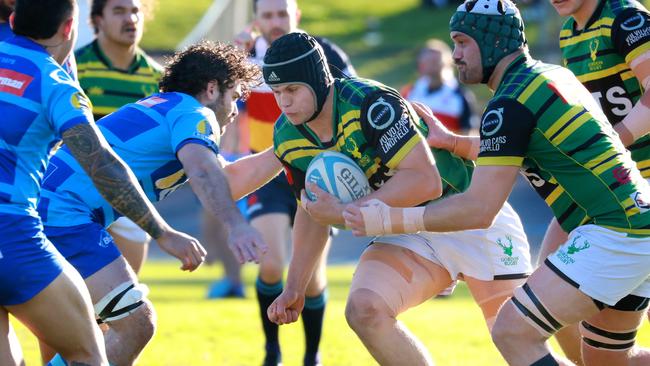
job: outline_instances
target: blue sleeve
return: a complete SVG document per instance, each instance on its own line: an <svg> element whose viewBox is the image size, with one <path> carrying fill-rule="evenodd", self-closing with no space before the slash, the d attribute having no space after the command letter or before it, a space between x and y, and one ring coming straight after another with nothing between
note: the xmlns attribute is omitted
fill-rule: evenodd
<svg viewBox="0 0 650 366"><path fill-rule="evenodd" d="M59 137L68 129L80 123L93 123L92 106L89 100L83 92L79 85L72 80L70 76L61 68L53 69L44 78L44 89L49 91L46 95L46 108L48 115L48 119L57 133Z"/></svg>
<svg viewBox="0 0 650 366"><path fill-rule="evenodd" d="M214 114L203 113L197 111L194 112L182 114L172 123L171 130L172 146L176 155L183 146L189 143L195 143L206 147L212 150L216 154L220 153L218 147L220 135L219 132L219 127Z"/></svg>

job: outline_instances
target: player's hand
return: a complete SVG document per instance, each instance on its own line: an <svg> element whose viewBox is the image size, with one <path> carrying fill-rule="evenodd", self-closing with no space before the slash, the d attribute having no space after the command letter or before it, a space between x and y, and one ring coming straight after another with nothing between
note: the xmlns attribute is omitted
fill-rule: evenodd
<svg viewBox="0 0 650 366"><path fill-rule="evenodd" d="M182 265L179 269L186 271L193 271L201 265L205 259L207 252L197 239L184 233L171 229L169 229L160 236L156 240L161 249L180 260Z"/></svg>
<svg viewBox="0 0 650 366"><path fill-rule="evenodd" d="M390 219L390 206L377 199L372 199L361 204L361 206L354 204L348 204L345 208L343 214L346 227L352 231L353 235L358 236L370 236L390 234L392 229Z"/></svg>
<svg viewBox="0 0 650 366"><path fill-rule="evenodd" d="M236 35L234 39L233 38L233 43L238 47L248 52L249 52L253 49L255 41L255 36L252 25L248 25L243 31Z"/></svg>
<svg viewBox="0 0 650 366"><path fill-rule="evenodd" d="M267 252L268 248L259 232L247 223L243 222L230 227L228 238L228 244L230 249L240 264L247 262L252 262L259 263L261 255Z"/></svg>
<svg viewBox="0 0 650 366"><path fill-rule="evenodd" d="M344 219L342 214L345 207L338 198L321 189L318 185L311 182L307 182L306 187L313 195L315 197L314 201L310 200L305 190L301 190L301 206L316 222L322 225L340 225L344 224Z"/></svg>
<svg viewBox="0 0 650 366"><path fill-rule="evenodd" d="M419 117L422 118L428 127L428 134L426 138L427 143L431 147L452 151L454 147L456 138L454 134L446 128L438 118L436 118L429 107L419 102L411 102L411 103Z"/></svg>
<svg viewBox="0 0 650 366"><path fill-rule="evenodd" d="M270 321L279 325L292 323L297 321L299 316L303 309L304 305L304 294L301 294L286 287L283 291L273 302L267 309L267 315Z"/></svg>

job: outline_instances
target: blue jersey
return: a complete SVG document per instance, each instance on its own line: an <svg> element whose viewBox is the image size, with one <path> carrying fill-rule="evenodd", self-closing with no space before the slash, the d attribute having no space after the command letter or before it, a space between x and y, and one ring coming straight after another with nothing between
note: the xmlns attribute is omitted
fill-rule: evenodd
<svg viewBox="0 0 650 366"><path fill-rule="evenodd" d="M115 151L133 171L147 196L152 201L162 200L187 180L181 163L177 158L178 151L188 143L200 144L218 153L219 128L213 111L199 103L194 97L181 93L158 93L133 103L128 104L98 121L99 128ZM64 146L52 158L46 174L39 211L46 226L55 227L71 226L94 222L107 226L120 216L97 191L89 178Z"/></svg>
<svg viewBox="0 0 650 366"><path fill-rule="evenodd" d="M37 216L36 208L42 181L52 148L60 139L64 131L80 123L92 123L93 119L90 104L82 90L42 46L25 37L13 36L0 43L0 115L3 121L0 125L0 213Z"/></svg>

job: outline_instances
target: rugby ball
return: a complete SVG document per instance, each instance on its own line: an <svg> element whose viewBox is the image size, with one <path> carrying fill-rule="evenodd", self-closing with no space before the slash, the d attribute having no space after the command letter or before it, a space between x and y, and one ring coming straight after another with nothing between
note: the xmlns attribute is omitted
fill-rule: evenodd
<svg viewBox="0 0 650 366"><path fill-rule="evenodd" d="M351 202L369 194L372 190L364 173L358 165L349 157L339 152L333 151L326 151L319 154L313 158L308 167L306 173L305 183L310 182L317 184L320 188L335 196L343 203ZM311 200L315 199L313 193L306 189L307 196Z"/></svg>

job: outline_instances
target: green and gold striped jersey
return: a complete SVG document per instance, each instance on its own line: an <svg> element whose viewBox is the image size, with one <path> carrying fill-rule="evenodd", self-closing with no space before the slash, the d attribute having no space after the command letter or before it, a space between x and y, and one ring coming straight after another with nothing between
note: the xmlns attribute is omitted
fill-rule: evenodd
<svg viewBox="0 0 650 366"><path fill-rule="evenodd" d="M141 50L137 49L136 55L128 71L115 68L107 57L102 52L96 40L74 53L77 59L78 78L81 86L92 103L95 119L99 119L125 105L136 101L159 91L158 82L162 74L162 67Z"/></svg>
<svg viewBox="0 0 650 366"><path fill-rule="evenodd" d="M518 166L532 169L534 176L526 173L533 186L551 208L563 229L568 232L580 225L590 223L638 235L650 235L650 187L642 176L594 99L569 70L559 66L546 64L533 60L522 54L507 67L502 80L483 114L481 125L481 144L477 165L502 166Z"/></svg>
<svg viewBox="0 0 650 366"><path fill-rule="evenodd" d="M576 21L570 17L564 24L560 34L560 44L564 65L571 70L599 103L611 124L617 124L630 112L639 99L643 92L642 86L629 67L634 59L650 49L650 17L646 9L634 0L601 0L593 14L582 30L576 30ZM628 147L644 178L650 178L650 135L645 135Z"/></svg>
<svg viewBox="0 0 650 366"><path fill-rule="evenodd" d="M313 157L326 150L339 151L354 160L365 173L373 189L378 189L394 174L394 170L411 150L424 139L423 134L427 133L426 125L419 118L411 106L394 90L374 81L363 79L352 78L350 79L336 79L334 83L333 110L333 124L334 136L331 141L322 142L310 128L309 124L293 125L283 113L276 122L273 136L275 154L284 165L288 180L297 199L300 199L300 192L304 187L306 170ZM436 164L441 176L443 185L443 196L466 190L469 184L474 165L444 150L432 149Z"/></svg>

